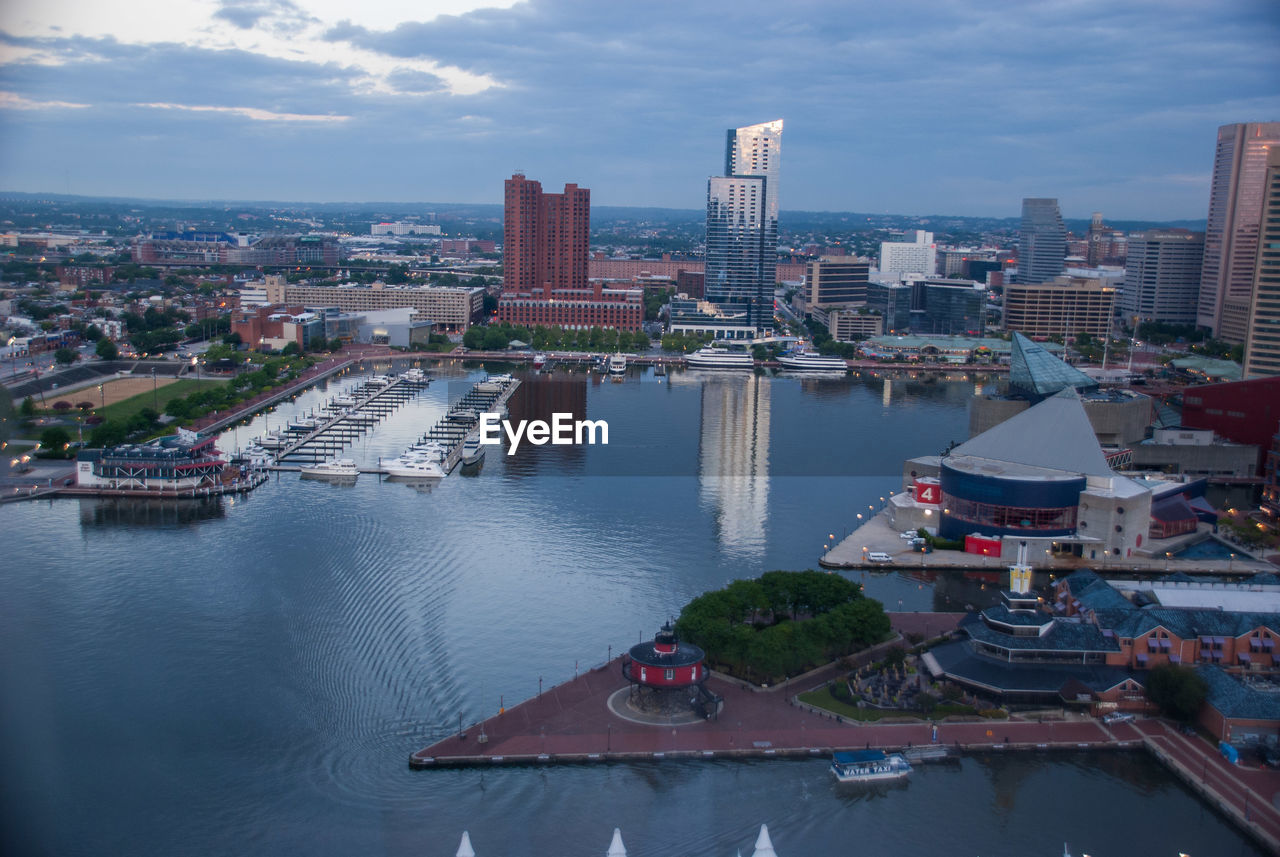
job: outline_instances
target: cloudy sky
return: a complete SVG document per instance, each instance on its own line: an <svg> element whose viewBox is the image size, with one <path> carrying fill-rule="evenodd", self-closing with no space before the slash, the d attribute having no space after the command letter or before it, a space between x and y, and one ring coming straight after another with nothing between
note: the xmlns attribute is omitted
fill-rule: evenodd
<svg viewBox="0 0 1280 857"><path fill-rule="evenodd" d="M1058 196L1067 217L1204 218L1217 125L1233 122L1280 120L1280 3L1275 0L900 0L871 2L496 0L4 0L0 5L0 190L203 199L500 202L502 179L517 169L553 188L570 180L591 188L595 204L701 208L708 177L722 168L725 128L785 118L780 196L782 209L1015 216L1023 196Z"/></svg>

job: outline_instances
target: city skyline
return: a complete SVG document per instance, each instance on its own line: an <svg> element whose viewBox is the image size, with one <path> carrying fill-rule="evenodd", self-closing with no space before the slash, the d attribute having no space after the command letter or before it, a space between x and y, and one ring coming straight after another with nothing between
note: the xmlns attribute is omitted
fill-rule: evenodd
<svg viewBox="0 0 1280 857"><path fill-rule="evenodd" d="M661 6L641 17L624 7L566 2L486 3L383 4L355 15L332 0L236 0L119 5L17 0L0 13L0 190L169 199L268 199L307 202L496 202L495 180L516 170L591 187L599 205L700 209L706 180L721 169L708 139L763 116L783 116L789 125L788 210L1014 217L1023 197L1057 197L1067 218L1172 220L1205 217L1217 126L1280 118L1280 60L1274 58L1280 20L1271 4L1240 0L1207 8L1193 3L1002 5L967 3L865 9L852 16L821 2L786 10L761 3L753 14L725 15L720 7Z"/></svg>

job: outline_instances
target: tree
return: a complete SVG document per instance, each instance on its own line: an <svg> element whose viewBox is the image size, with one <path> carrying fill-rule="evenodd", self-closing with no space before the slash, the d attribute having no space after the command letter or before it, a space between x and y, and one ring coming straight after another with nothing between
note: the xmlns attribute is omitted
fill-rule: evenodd
<svg viewBox="0 0 1280 857"><path fill-rule="evenodd" d="M84 337L87 341L96 342L102 338L102 330L95 324L91 324L84 330Z"/></svg>
<svg viewBox="0 0 1280 857"><path fill-rule="evenodd" d="M53 454L61 454L66 446L71 442L71 436L67 430L59 426L52 426L44 430L40 437L41 448Z"/></svg>
<svg viewBox="0 0 1280 857"><path fill-rule="evenodd" d="M33 417L36 412L35 402L31 396L24 397L24 399L20 407L20 412L23 417Z"/></svg>
<svg viewBox="0 0 1280 857"><path fill-rule="evenodd" d="M64 347L56 350L54 356L55 361L62 365L69 365L75 362L78 358L78 353L73 349Z"/></svg>
<svg viewBox="0 0 1280 857"><path fill-rule="evenodd" d="M281 351L281 354L285 356L296 356L302 353L301 347L295 342L288 342Z"/></svg>
<svg viewBox="0 0 1280 857"><path fill-rule="evenodd" d="M1208 684L1193 668L1172 664L1165 664L1153 668L1147 675L1147 696L1165 715L1180 721L1188 722L1195 718L1208 696Z"/></svg>
<svg viewBox="0 0 1280 857"><path fill-rule="evenodd" d="M95 352L100 359L108 361L117 359L119 355L118 349L115 343L111 340L104 337L99 339L95 348Z"/></svg>
<svg viewBox="0 0 1280 857"><path fill-rule="evenodd" d="M243 341L239 332L233 331L222 336L222 340L223 344L231 346L234 348L240 346Z"/></svg>

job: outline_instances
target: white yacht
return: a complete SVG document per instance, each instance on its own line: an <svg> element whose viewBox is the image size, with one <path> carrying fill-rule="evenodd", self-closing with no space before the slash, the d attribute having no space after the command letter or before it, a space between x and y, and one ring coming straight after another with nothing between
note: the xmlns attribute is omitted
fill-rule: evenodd
<svg viewBox="0 0 1280 857"><path fill-rule="evenodd" d="M288 426L289 431L306 433L310 432L319 427L320 422L314 418L305 416L300 416L289 421Z"/></svg>
<svg viewBox="0 0 1280 857"><path fill-rule="evenodd" d="M479 434L471 434L464 441L461 462L464 466L474 465L479 463L484 459L485 451L485 446L481 444Z"/></svg>
<svg viewBox="0 0 1280 857"><path fill-rule="evenodd" d="M389 375L375 374L370 377L365 383L371 386L384 387L392 383L393 379Z"/></svg>
<svg viewBox="0 0 1280 857"><path fill-rule="evenodd" d="M300 474L304 477L354 481L358 476L359 472L354 460L333 458L325 461L312 464L305 464L300 467Z"/></svg>
<svg viewBox="0 0 1280 857"><path fill-rule="evenodd" d="M612 375L623 375L626 371L627 363L625 355L620 353L616 353L608 358L608 372Z"/></svg>
<svg viewBox="0 0 1280 857"><path fill-rule="evenodd" d="M731 350L721 344L713 344L704 347L689 355L686 359L688 367L698 369L716 369L749 370L754 368L754 359L749 351L741 350Z"/></svg>
<svg viewBox="0 0 1280 857"><path fill-rule="evenodd" d="M268 450L280 449L288 446L291 442L283 433L279 431L267 433L255 442L261 447Z"/></svg>
<svg viewBox="0 0 1280 857"><path fill-rule="evenodd" d="M831 356L824 356L812 350L799 348L777 357L778 362L783 368L793 371L820 372L845 372L848 368L846 361L842 358Z"/></svg>
<svg viewBox="0 0 1280 857"><path fill-rule="evenodd" d="M341 394L334 397L331 402L332 406L338 409L342 409L354 407L358 401L355 397L345 394Z"/></svg>
<svg viewBox="0 0 1280 857"><path fill-rule="evenodd" d="M414 367L405 371L404 376L405 381L413 383L424 383L428 381L427 374L420 368Z"/></svg>
<svg viewBox="0 0 1280 857"><path fill-rule="evenodd" d="M409 447L401 458L424 458L431 461L442 462L448 457L448 449L443 445L434 441L421 441Z"/></svg>
<svg viewBox="0 0 1280 857"><path fill-rule="evenodd" d="M401 458L384 461L381 465L382 469L388 476L399 477L426 478L443 478L445 474L439 463L424 457L413 457L407 458L403 456Z"/></svg>

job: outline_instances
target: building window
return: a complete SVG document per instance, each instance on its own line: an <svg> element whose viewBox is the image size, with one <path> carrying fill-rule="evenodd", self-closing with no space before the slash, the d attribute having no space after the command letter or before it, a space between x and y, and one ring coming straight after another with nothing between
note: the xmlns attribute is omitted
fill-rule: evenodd
<svg viewBox="0 0 1280 857"><path fill-rule="evenodd" d="M664 678L669 681L674 680L675 676L675 669L667 669L666 668Z"/></svg>

